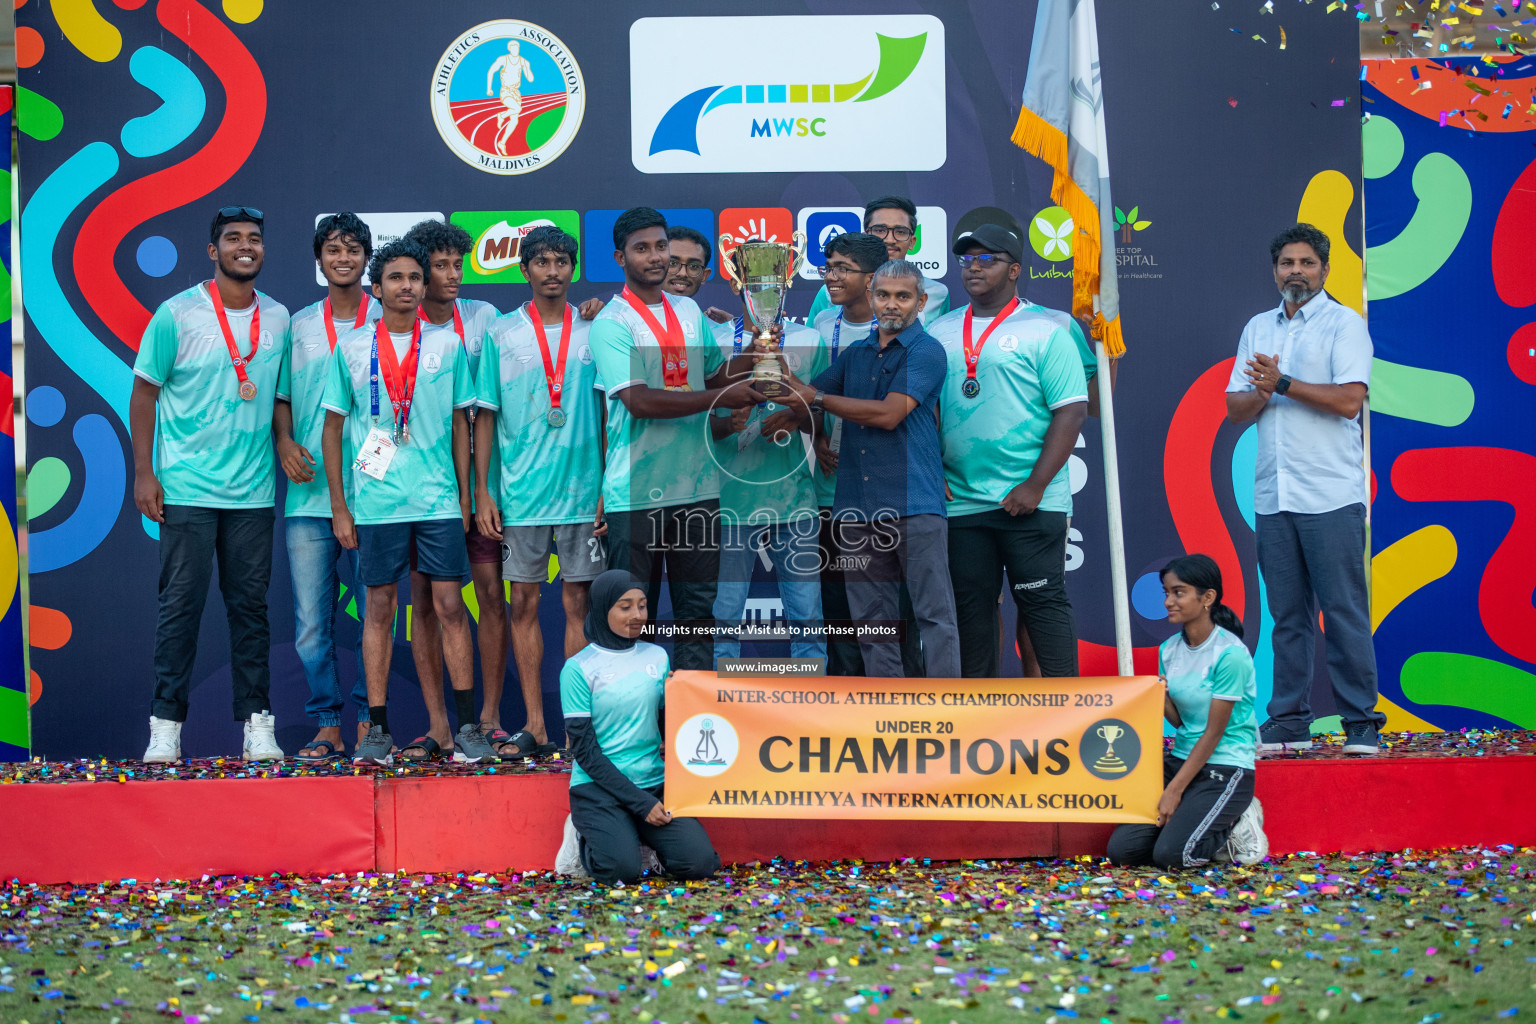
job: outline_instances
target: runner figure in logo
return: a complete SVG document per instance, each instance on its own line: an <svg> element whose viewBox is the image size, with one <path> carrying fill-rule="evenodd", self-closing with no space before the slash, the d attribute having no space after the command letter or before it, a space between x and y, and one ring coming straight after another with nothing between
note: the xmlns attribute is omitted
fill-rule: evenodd
<svg viewBox="0 0 1536 1024"><path fill-rule="evenodd" d="M507 42L507 54L499 58L493 63L487 76L486 92L493 95L493 82L500 75L500 101L505 109L495 117L499 128L495 141L496 152L508 156L507 143L517 129L522 107L521 85L524 78L531 84L535 81L534 71L528 61L519 55L520 45L515 39Z"/></svg>
<svg viewBox="0 0 1536 1024"><path fill-rule="evenodd" d="M717 744L714 738L714 724L712 719L705 718L700 724L699 738L693 757L689 763L697 765L706 764L721 765L725 763L720 756Z"/></svg>
<svg viewBox="0 0 1536 1024"><path fill-rule="evenodd" d="M460 158L486 172L501 174L520 174L535 170L559 156L575 137L583 118L586 90L579 65L563 42L539 25L516 19L505 19L481 23L460 34L444 52L432 74L431 105L434 122L445 144Z"/></svg>

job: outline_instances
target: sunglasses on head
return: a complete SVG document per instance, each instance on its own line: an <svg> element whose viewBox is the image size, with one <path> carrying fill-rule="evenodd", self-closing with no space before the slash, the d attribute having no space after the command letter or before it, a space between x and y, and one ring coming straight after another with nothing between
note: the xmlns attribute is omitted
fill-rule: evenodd
<svg viewBox="0 0 1536 1024"><path fill-rule="evenodd" d="M237 220L248 220L254 222L264 222L264 215L262 211L253 207L241 206L225 206L218 211L218 218L228 221Z"/></svg>

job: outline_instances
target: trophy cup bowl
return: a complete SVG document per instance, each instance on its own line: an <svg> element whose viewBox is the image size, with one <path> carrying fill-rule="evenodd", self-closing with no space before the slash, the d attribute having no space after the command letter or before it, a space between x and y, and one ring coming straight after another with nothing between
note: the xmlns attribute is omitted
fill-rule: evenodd
<svg viewBox="0 0 1536 1024"><path fill-rule="evenodd" d="M772 329L781 322L785 294L804 259L805 235L796 230L791 243L752 241L734 244L728 234L720 237L721 267L743 294L747 319L757 331L758 346L768 352L755 363L752 375L753 387L770 399L783 399L791 393L784 381L784 368L777 354L778 346L772 335Z"/></svg>
<svg viewBox="0 0 1536 1024"><path fill-rule="evenodd" d="M1129 767L1114 753L1113 746L1114 742L1124 736L1125 730L1121 725L1107 724L1097 728L1096 734L1106 741L1106 749L1104 753L1093 765L1094 769L1103 772L1116 774L1126 772Z"/></svg>

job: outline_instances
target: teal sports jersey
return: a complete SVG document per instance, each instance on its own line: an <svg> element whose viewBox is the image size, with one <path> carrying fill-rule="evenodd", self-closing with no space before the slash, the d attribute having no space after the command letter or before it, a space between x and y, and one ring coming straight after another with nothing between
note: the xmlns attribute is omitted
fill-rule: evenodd
<svg viewBox="0 0 1536 1024"><path fill-rule="evenodd" d="M467 356L471 382L477 381L481 355L487 330L500 313L493 305L482 300L460 298L455 300L455 307L464 333L460 340ZM488 488L493 495L499 492L501 476L499 452L493 452L488 469ZM451 318L444 323L435 326L457 334L455 321Z"/></svg>
<svg viewBox="0 0 1536 1024"><path fill-rule="evenodd" d="M257 291L261 328L256 348L246 367L248 378L257 388L255 398L243 401L239 394L239 381L205 281L161 303L144 333L134 365L135 375L160 388L156 406L155 464L166 504L229 509L274 506L276 465L271 436L272 410L289 333L289 313L282 304ZM249 355L253 307L226 311L231 331L242 357Z"/></svg>
<svg viewBox="0 0 1536 1024"><path fill-rule="evenodd" d="M589 337L597 368L597 387L605 392L607 404L607 451L602 490L605 513L665 507L718 498L719 478L710 450L708 412L669 420L632 417L618 396L623 389L642 383L658 390L665 386L660 343L622 295L615 295L593 322ZM693 391L703 390L724 361L713 339L713 324L706 319L693 299L663 292L664 300L672 305L684 334L688 361L687 380ZM650 312L665 330L664 312L658 303Z"/></svg>
<svg viewBox="0 0 1536 1024"><path fill-rule="evenodd" d="M924 287L929 298L921 315L925 328L950 311L949 290L943 282L935 279L924 278ZM812 304L806 319L806 324L815 324L823 312L829 309L835 309L830 299L826 286L822 285Z"/></svg>
<svg viewBox="0 0 1536 1024"><path fill-rule="evenodd" d="M324 320L324 300L305 307L292 316L289 342L282 365L276 393L278 398L289 402L292 413L294 440L308 451L314 460L314 479L304 484L288 483L285 504L285 517L308 516L330 518L332 511L323 459L322 440L325 412L321 402L330 371L331 346ZM365 323L372 325L382 313L382 304L365 293ZM337 340L354 329L355 318L332 321ZM343 453L349 464L352 450L344 443ZM347 498L351 501L350 474L346 474Z"/></svg>
<svg viewBox="0 0 1536 1024"><path fill-rule="evenodd" d="M632 649L618 652L590 644L566 661L560 675L560 699L564 718L589 718L601 750L619 771L638 787L647 788L661 784L664 774L658 713L664 704L665 681L669 671L669 657L660 646L638 641ZM578 761L572 768L571 783L573 787L594 781Z"/></svg>
<svg viewBox="0 0 1536 1024"><path fill-rule="evenodd" d="M496 412L496 448L505 469L497 498L504 526L582 523L594 520L601 489L600 396L594 389L597 368L589 342L590 325L571 308L572 328L562 381L561 409L567 419L562 427L550 426L547 417L552 408L541 346L525 306L495 319L486 334L476 387L478 407ZM559 357L561 323L544 324L552 365Z"/></svg>
<svg viewBox="0 0 1536 1024"><path fill-rule="evenodd" d="M1207 639L1196 648L1187 643L1182 630L1163 642L1159 649L1159 672L1166 680L1171 698L1183 723L1176 728L1172 754L1186 760L1206 728L1211 700L1216 699L1234 701L1232 714L1216 748L1209 757L1209 763L1253 770L1258 741L1255 670L1251 655L1240 638L1217 625Z"/></svg>
<svg viewBox="0 0 1536 1024"><path fill-rule="evenodd" d="M844 320L839 327L838 320L841 307L832 307L821 312L814 320L815 328L823 340L826 357L825 367L832 365L834 340L836 342L837 356L841 356L853 342L865 337L875 328L874 320L856 324ZM813 457L812 462L813 479L816 490L818 507L831 509L834 504L837 477L835 469L832 473L825 473ZM838 416L823 412L823 428L830 438L838 437ZM807 380L815 378L801 378Z"/></svg>
<svg viewBox="0 0 1536 1024"><path fill-rule="evenodd" d="M1086 379L1091 382L1097 374L1098 367L1096 355L1085 334L1080 322L1069 313L1021 299L1021 308L1047 316L1068 329L1081 361Z"/></svg>
<svg viewBox="0 0 1536 1024"><path fill-rule="evenodd" d="M783 406L770 401L752 410L746 430L713 441L714 459L720 475L720 507L723 522L729 525L752 526L784 523L816 515L816 490L812 475L815 462L799 430L791 434L783 445L761 435L753 428ZM819 333L801 325L785 322L780 356L787 368L802 380L814 380L829 364ZM714 334L724 360L729 361L737 351L736 322L715 325ZM756 331L748 325L743 327L739 341L743 351L750 351ZM729 411L716 409L714 415L729 418ZM752 439L743 444L744 436Z"/></svg>
<svg viewBox="0 0 1536 1024"><path fill-rule="evenodd" d="M929 329L945 350L948 368L941 394L940 419L945 475L952 497L945 506L951 517L999 509L1006 494L1029 477L1041 452L1054 410L1087 399L1087 386L1080 361L1067 329L1050 317L1021 306L992 332L981 352L976 373L981 392L973 399L961 392L967 377L963 341L964 316L968 306L952 312ZM1072 514L1072 501L1068 469L1065 463L1047 486L1038 509ZM991 318L977 317L973 329L976 339L986 330Z"/></svg>
<svg viewBox="0 0 1536 1024"><path fill-rule="evenodd" d="M451 432L454 410L471 408L475 397L467 359L454 331L423 324L418 372L409 419L409 441L398 448L382 481L367 475L350 463L345 471L351 475L351 512L358 526L460 518L458 483L453 462ZM374 416L371 409L370 366L376 327L352 330L338 340L322 402L324 408L347 417L346 448L352 452L360 451L370 430L376 425L387 433L391 430L392 409L380 366L379 414Z"/></svg>

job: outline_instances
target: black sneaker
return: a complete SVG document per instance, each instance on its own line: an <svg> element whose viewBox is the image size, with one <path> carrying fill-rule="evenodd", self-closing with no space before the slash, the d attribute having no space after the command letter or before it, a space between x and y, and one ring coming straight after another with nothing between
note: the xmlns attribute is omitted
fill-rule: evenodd
<svg viewBox="0 0 1536 1024"><path fill-rule="evenodd" d="M1303 729L1298 733L1295 727L1269 719L1260 726L1258 750L1262 752L1275 752L1308 750L1314 745L1309 734Z"/></svg>
<svg viewBox="0 0 1536 1024"><path fill-rule="evenodd" d="M1347 724L1345 728L1346 737L1343 752L1347 754L1366 755L1376 755L1379 751L1379 739L1378 730L1372 722Z"/></svg>

